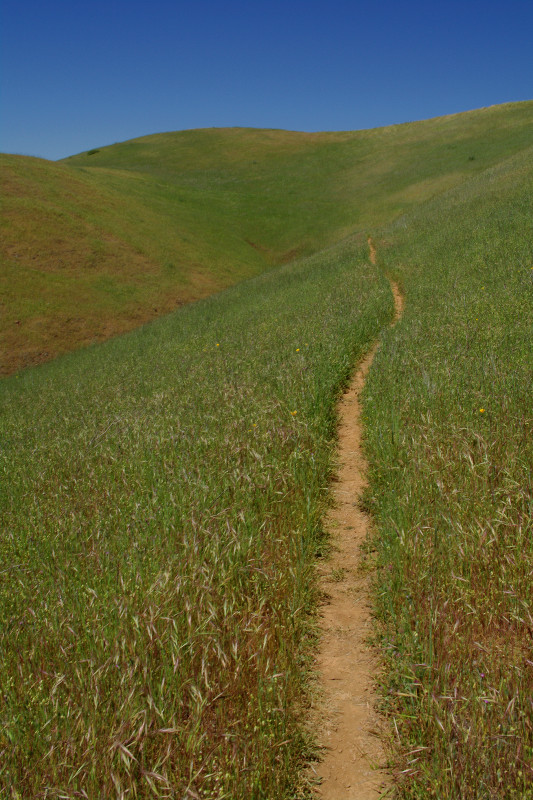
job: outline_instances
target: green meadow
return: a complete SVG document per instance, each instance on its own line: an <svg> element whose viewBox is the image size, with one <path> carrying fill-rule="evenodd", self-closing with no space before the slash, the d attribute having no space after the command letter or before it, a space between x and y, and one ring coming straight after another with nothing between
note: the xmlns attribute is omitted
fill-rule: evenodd
<svg viewBox="0 0 533 800"><path fill-rule="evenodd" d="M348 242L313 259L257 278L117 339L29 371L2 383L3 488L3 513L1 615L2 646L1 677L8 716L2 719L1 782L18 790L17 797L133 796L265 797L283 796L291 788L303 741L295 722L309 657L313 600L312 560L324 545L319 522L325 507L335 425L334 401L355 363L390 318L393 303L386 279L366 263L366 251Z"/></svg>
<svg viewBox="0 0 533 800"><path fill-rule="evenodd" d="M274 267L317 252L350 235L365 234L496 163L531 143L532 113L529 103L519 103L370 131L311 134L273 130L215 129L159 134L91 150L56 163L16 156L1 156L3 233L0 243L0 287L4 305L0 319L0 336L4 343L0 375L5 375L124 331Z"/></svg>
<svg viewBox="0 0 533 800"><path fill-rule="evenodd" d="M375 588L380 643L388 671L383 688L385 708L392 716L401 756L398 793L400 797L533 798L533 591L533 179L533 151L531 147L396 222L385 233L388 246L381 249L381 267L403 285L406 298L405 315L394 331L386 334L366 387L367 449L371 459L369 505L376 519L375 554L379 575Z"/></svg>
<svg viewBox="0 0 533 800"><path fill-rule="evenodd" d="M305 719L312 683L318 596L314 568L329 550L322 523L335 466L336 402L358 361L378 338L382 339L365 388L364 414L370 485L364 501L375 522L364 556L373 571L374 639L382 655L380 705L387 721L389 765L396 798L533 798L532 498L533 270L533 103L520 103L371 131L313 134L235 129L160 134L89 151L57 163L3 155L5 229L2 248L5 360L0 388L0 798L216 798L265 800L313 797L304 764L318 756ZM394 329L390 278L400 284L406 312ZM369 263L368 234L377 246L377 264Z"/></svg>

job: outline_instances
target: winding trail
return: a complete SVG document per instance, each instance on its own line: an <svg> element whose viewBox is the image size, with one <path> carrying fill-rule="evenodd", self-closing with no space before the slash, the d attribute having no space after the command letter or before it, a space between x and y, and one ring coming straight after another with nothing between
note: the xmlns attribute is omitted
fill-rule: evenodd
<svg viewBox="0 0 533 800"><path fill-rule="evenodd" d="M322 612L322 638L317 663L322 693L319 707L315 709L324 759L314 769L321 782L316 794L325 800L378 800L389 783L386 773L378 767L384 764L385 755L379 736L379 720L374 710L376 697L373 687L373 679L377 670L377 658L367 643L371 628L369 601L369 574L362 571L360 548L367 535L370 523L368 516L359 508L361 494L366 485L366 467L361 444L362 436L360 394L379 343L377 342L358 367L348 389L340 401L338 408L339 421L338 472L333 490L334 505L326 520L332 543L332 555L320 570L320 587L326 599ZM395 301L394 325L401 315L403 308L403 299L397 286L391 283ZM369 238L370 261L376 264L376 248Z"/></svg>

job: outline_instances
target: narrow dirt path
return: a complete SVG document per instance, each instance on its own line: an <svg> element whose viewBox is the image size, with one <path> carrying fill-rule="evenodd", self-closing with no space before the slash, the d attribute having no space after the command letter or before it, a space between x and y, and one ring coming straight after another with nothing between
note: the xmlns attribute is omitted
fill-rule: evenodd
<svg viewBox="0 0 533 800"><path fill-rule="evenodd" d="M360 395L378 343L359 365L348 389L339 403L339 439L338 452L339 468L333 492L335 503L325 522L332 538L332 556L323 566L319 584L327 599L322 611L322 640L317 661L321 679L322 698L317 713L323 759L315 770L321 782L316 795L327 800L377 800L387 785L387 775L379 766L384 764L385 756L379 736L379 721L374 710L376 697L373 688L373 680L377 667L376 656L367 644L371 628L368 592L369 577L361 568L360 547L366 537L370 523L367 515L358 507L361 494L366 485L366 466L361 447ZM395 323L402 314L403 300L397 286L392 284L395 300ZM377 251L369 238L370 260L375 263Z"/></svg>
<svg viewBox="0 0 533 800"><path fill-rule="evenodd" d="M374 265L376 264L377 258L377 251L374 243L371 237L368 237L367 241L369 248L369 256L370 262Z"/></svg>

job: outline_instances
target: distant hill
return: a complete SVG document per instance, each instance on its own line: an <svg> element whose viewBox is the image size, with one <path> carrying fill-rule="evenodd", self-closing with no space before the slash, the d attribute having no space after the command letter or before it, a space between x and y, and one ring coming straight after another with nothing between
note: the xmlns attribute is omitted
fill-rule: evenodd
<svg viewBox="0 0 533 800"><path fill-rule="evenodd" d="M315 252L347 236L360 235L399 216L413 206L455 186L476 173L529 145L533 139L533 101L503 105L424 121L359 132L311 133L248 129L210 129L157 134L90 150L59 162L9 155L0 156L4 222L1 246L2 321L0 325L3 347L0 374L8 374L75 348L126 331L176 307L219 290L276 265Z"/></svg>

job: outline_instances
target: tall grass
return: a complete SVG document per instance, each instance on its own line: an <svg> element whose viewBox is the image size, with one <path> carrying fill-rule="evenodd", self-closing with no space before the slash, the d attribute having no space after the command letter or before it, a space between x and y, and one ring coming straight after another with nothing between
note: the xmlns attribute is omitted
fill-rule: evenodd
<svg viewBox="0 0 533 800"><path fill-rule="evenodd" d="M298 721L310 634L308 613L313 603L312 560L321 544L320 518L325 508L335 422L334 401L353 366L392 314L392 298L386 281L352 242L252 280L120 338L23 373L0 383L2 452L2 520L0 594L0 795L12 798L268 798L285 797L295 790L296 766L304 747Z"/></svg>
<svg viewBox="0 0 533 800"><path fill-rule="evenodd" d="M375 588L381 641L388 662L384 693L396 745L398 798L533 798L533 526L533 408L532 404L533 360L532 152L531 148L400 221L385 233L380 252L381 265L404 285L407 303L403 320L386 335L367 385L365 410L372 491L368 495L379 526L375 541L380 575Z"/></svg>
<svg viewBox="0 0 533 800"><path fill-rule="evenodd" d="M305 747L298 718L312 633L308 615L315 599L310 564L322 544L320 522L326 503L335 423L334 402L351 369L393 314L387 281L353 239L310 258L263 275L102 346L93 347L1 382L0 695L0 793L9 798L283 798L295 793L297 764ZM358 134L279 134L273 151L268 132L238 134L249 150L230 147L232 135L211 134L218 147L212 158L202 150L203 134L169 135L168 163L160 160L159 140L117 146L91 155L91 167L71 160L84 187L84 218L98 226L97 184L116 197L135 184L129 205L113 204L109 231L159 267L163 265L180 232L168 225L180 199L206 262L224 241L217 270L256 269L320 246L375 219L376 226L452 186L459 186L385 228L378 252L382 268L402 284L407 302L403 320L385 335L369 378L365 408L372 483L367 499L377 519L376 609L388 668L383 688L396 746L398 797L532 798L532 468L531 410L532 360L531 150L486 170L530 141L531 103L499 109ZM174 170L178 139L207 159L192 170ZM152 215L137 227L138 211L144 200Z"/></svg>

